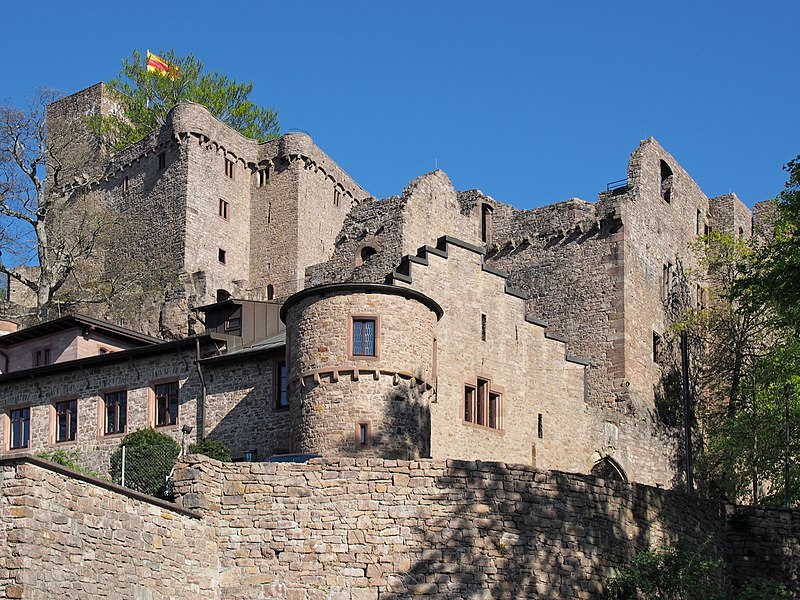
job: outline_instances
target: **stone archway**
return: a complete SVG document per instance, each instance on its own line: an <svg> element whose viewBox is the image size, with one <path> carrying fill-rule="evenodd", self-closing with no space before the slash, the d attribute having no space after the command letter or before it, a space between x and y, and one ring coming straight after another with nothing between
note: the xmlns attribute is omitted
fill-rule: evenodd
<svg viewBox="0 0 800 600"><path fill-rule="evenodd" d="M627 482L628 478L619 463L609 456L605 456L596 462L591 469L591 474L595 476L600 477L607 480Z"/></svg>

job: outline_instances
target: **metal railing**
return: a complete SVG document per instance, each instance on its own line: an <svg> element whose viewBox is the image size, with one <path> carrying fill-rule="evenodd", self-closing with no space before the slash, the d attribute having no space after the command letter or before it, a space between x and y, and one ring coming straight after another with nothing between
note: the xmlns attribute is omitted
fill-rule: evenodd
<svg viewBox="0 0 800 600"><path fill-rule="evenodd" d="M606 190L607 192L617 190L622 188L626 188L628 185L628 179L626 178L607 183Z"/></svg>

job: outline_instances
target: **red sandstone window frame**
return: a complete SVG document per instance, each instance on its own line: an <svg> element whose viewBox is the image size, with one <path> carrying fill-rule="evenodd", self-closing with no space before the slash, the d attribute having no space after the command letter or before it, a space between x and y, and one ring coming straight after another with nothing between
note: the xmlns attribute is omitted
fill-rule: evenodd
<svg viewBox="0 0 800 600"><path fill-rule="evenodd" d="M121 387L111 388L99 390L98 413L98 425L100 436L104 438L111 438L124 436L127 432L128 428L128 389ZM108 432L108 410L109 396L115 395L124 394L124 426L120 429L119 425L121 412L120 407L119 397L116 398L115 418L116 420L115 431Z"/></svg>
<svg viewBox="0 0 800 600"><path fill-rule="evenodd" d="M381 319L379 315L371 314L351 314L348 320L348 359L353 361L358 360L376 360L380 359L381 347ZM373 354L358 354L354 353L354 334L356 322L365 322L368 321L374 321L374 327Z"/></svg>
<svg viewBox="0 0 800 600"><path fill-rule="evenodd" d="M461 409L462 424L471 427L494 431L504 431L504 390L492 384L492 379L484 374L479 374L472 380L464 382Z"/></svg>
<svg viewBox="0 0 800 600"><path fill-rule="evenodd" d="M358 421L355 425L355 438L354 440L356 449L371 449L373 442L372 429L371 422L367 421Z"/></svg>
<svg viewBox="0 0 800 600"><path fill-rule="evenodd" d="M32 406L29 404L6 406L2 414L4 435L3 444L3 448L9 452L24 452L29 450L31 446L31 436ZM20 419L23 424L20 433L25 442L25 444L13 445L14 438L13 431L15 421L13 413L18 411L21 413L27 409L27 419L24 418L23 414L20 414ZM27 428L25 428L25 422L27 422Z"/></svg>
<svg viewBox="0 0 800 600"><path fill-rule="evenodd" d="M79 415L80 411L78 399L74 397L61 398L53 399L50 405L50 412L51 416L50 423L50 438L53 444L59 445L78 442L79 422ZM62 420L64 427L62 435Z"/></svg>
<svg viewBox="0 0 800 600"><path fill-rule="evenodd" d="M177 428L180 423L180 411L181 386L179 378L173 377L155 380L151 382L148 387L148 407L149 423L152 428L163 429ZM174 423L170 413L166 423L159 423L160 417L162 413L162 403L168 412L173 403L168 394L165 404L159 399L159 388L175 384L175 410Z"/></svg>

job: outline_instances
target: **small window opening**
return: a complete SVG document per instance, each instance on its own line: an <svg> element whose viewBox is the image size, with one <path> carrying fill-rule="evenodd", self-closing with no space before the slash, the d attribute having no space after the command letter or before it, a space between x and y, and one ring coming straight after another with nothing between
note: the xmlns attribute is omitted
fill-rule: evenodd
<svg viewBox="0 0 800 600"><path fill-rule="evenodd" d="M662 336L653 330L652 347L652 358L653 362L658 362L661 356L662 348Z"/></svg>
<svg viewBox="0 0 800 600"><path fill-rule="evenodd" d="M231 298L231 293L224 289L217 289L216 294L216 301L218 302L222 302L227 300Z"/></svg>
<svg viewBox="0 0 800 600"><path fill-rule="evenodd" d="M700 236L703 231L703 214L701 210L697 208L696 225L696 235Z"/></svg>
<svg viewBox="0 0 800 600"><path fill-rule="evenodd" d="M274 298L274 287L271 283L266 286L266 296L267 300L273 300Z"/></svg>
<svg viewBox="0 0 800 600"><path fill-rule="evenodd" d="M744 236L744 231L742 227L739 227L738 230L738 234L739 238L743 238Z"/></svg>
<svg viewBox="0 0 800 600"><path fill-rule="evenodd" d="M231 159L225 158L225 175L231 179L235 179L235 163Z"/></svg>
<svg viewBox="0 0 800 600"><path fill-rule="evenodd" d="M464 399L464 420L467 422L475 422L475 407L476 391L474 387L469 386L465 386Z"/></svg>
<svg viewBox="0 0 800 600"><path fill-rule="evenodd" d="M282 361L277 364L276 373L275 400L275 405L276 409L285 409L289 407L289 402L287 392L287 371L285 362Z"/></svg>
<svg viewBox="0 0 800 600"><path fill-rule="evenodd" d="M372 441L371 430L371 426L369 422L358 422L356 428L356 444L362 448L367 448L371 447Z"/></svg>
<svg viewBox="0 0 800 600"><path fill-rule="evenodd" d="M665 161L661 160L660 163L660 192L663 200L669 203L671 203L673 182L673 173L670 167Z"/></svg>
<svg viewBox="0 0 800 600"><path fill-rule="evenodd" d="M493 392L489 392L488 407L488 425L490 428L499 429L499 413L498 415L499 407L499 394Z"/></svg>
<svg viewBox="0 0 800 600"><path fill-rule="evenodd" d="M364 246L360 252L361 264L365 263L368 260L378 252L374 247L370 246Z"/></svg>
<svg viewBox="0 0 800 600"><path fill-rule="evenodd" d="M477 393L476 416L475 422L479 425L486 425L486 402L489 390L489 382L486 380L478 379L477 384Z"/></svg>
<svg viewBox="0 0 800 600"><path fill-rule="evenodd" d="M333 198L334 206L339 207L340 205L340 200L341 194L339 189L338 188L334 188L334 194Z"/></svg>
<svg viewBox="0 0 800 600"><path fill-rule="evenodd" d="M266 166L258 171L258 187L265 187L269 182L269 166Z"/></svg>
<svg viewBox="0 0 800 600"><path fill-rule="evenodd" d="M705 226L704 224L704 235L707 236L712 232L712 228L711 226L706 224Z"/></svg>
<svg viewBox="0 0 800 600"><path fill-rule="evenodd" d="M481 240L485 243L490 243L492 238L492 218L493 208L487 204L483 204L481 211Z"/></svg>
<svg viewBox="0 0 800 600"><path fill-rule="evenodd" d="M537 435L538 439L543 439L543 416L540 412L538 415L537 428Z"/></svg>
<svg viewBox="0 0 800 600"><path fill-rule="evenodd" d="M123 180L123 183L122 187L124 192L127 192L129 189L129 177L127 176L125 176Z"/></svg>
<svg viewBox="0 0 800 600"><path fill-rule="evenodd" d="M241 328L241 317L237 316L233 316L225 321L225 331L228 332L239 331Z"/></svg>
<svg viewBox="0 0 800 600"><path fill-rule="evenodd" d="M218 259L220 263L225 264L226 262L226 251L222 249L218 249Z"/></svg>
<svg viewBox="0 0 800 600"><path fill-rule="evenodd" d="M673 266L671 262L668 262L663 265L662 272L662 300L666 301L668 299L672 289L673 280Z"/></svg>
<svg viewBox="0 0 800 600"><path fill-rule="evenodd" d="M485 314L481 314L481 337L482 341L486 341L487 337L487 315Z"/></svg>
<svg viewBox="0 0 800 600"><path fill-rule="evenodd" d="M165 152L161 152L158 156L158 166L159 170L164 170L166 166L166 154Z"/></svg>
<svg viewBox="0 0 800 600"><path fill-rule="evenodd" d="M218 215L224 219L228 221L229 209L229 204L225 199L220 198L218 208Z"/></svg>
<svg viewBox="0 0 800 600"><path fill-rule="evenodd" d="M98 350L98 355L104 355L109 353L109 351L108 349L104 347L100 347Z"/></svg>

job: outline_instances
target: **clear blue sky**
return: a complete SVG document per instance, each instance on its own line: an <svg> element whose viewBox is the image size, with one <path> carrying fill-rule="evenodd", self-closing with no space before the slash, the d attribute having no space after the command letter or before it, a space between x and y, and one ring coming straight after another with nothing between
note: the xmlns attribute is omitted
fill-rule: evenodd
<svg viewBox="0 0 800 600"><path fill-rule="evenodd" d="M378 198L399 193L409 180L438 166L447 172L458 189L478 188L497 199L525 209L577 196L592 201L607 182L625 177L628 157L643 137L655 136L709 196L735 191L749 205L779 193L786 178L780 167L800 152L799 1L574 1L564 0L503 2L388 0L276 2L166 1L158 2L38 1L32 4L17 0L4 3L0 49L5 63L0 84L0 100L18 103L40 85L70 93L118 74L121 59L138 49L174 48L178 54L195 53L208 67L254 83L254 100L278 109L282 128L308 130L319 146Z"/></svg>

